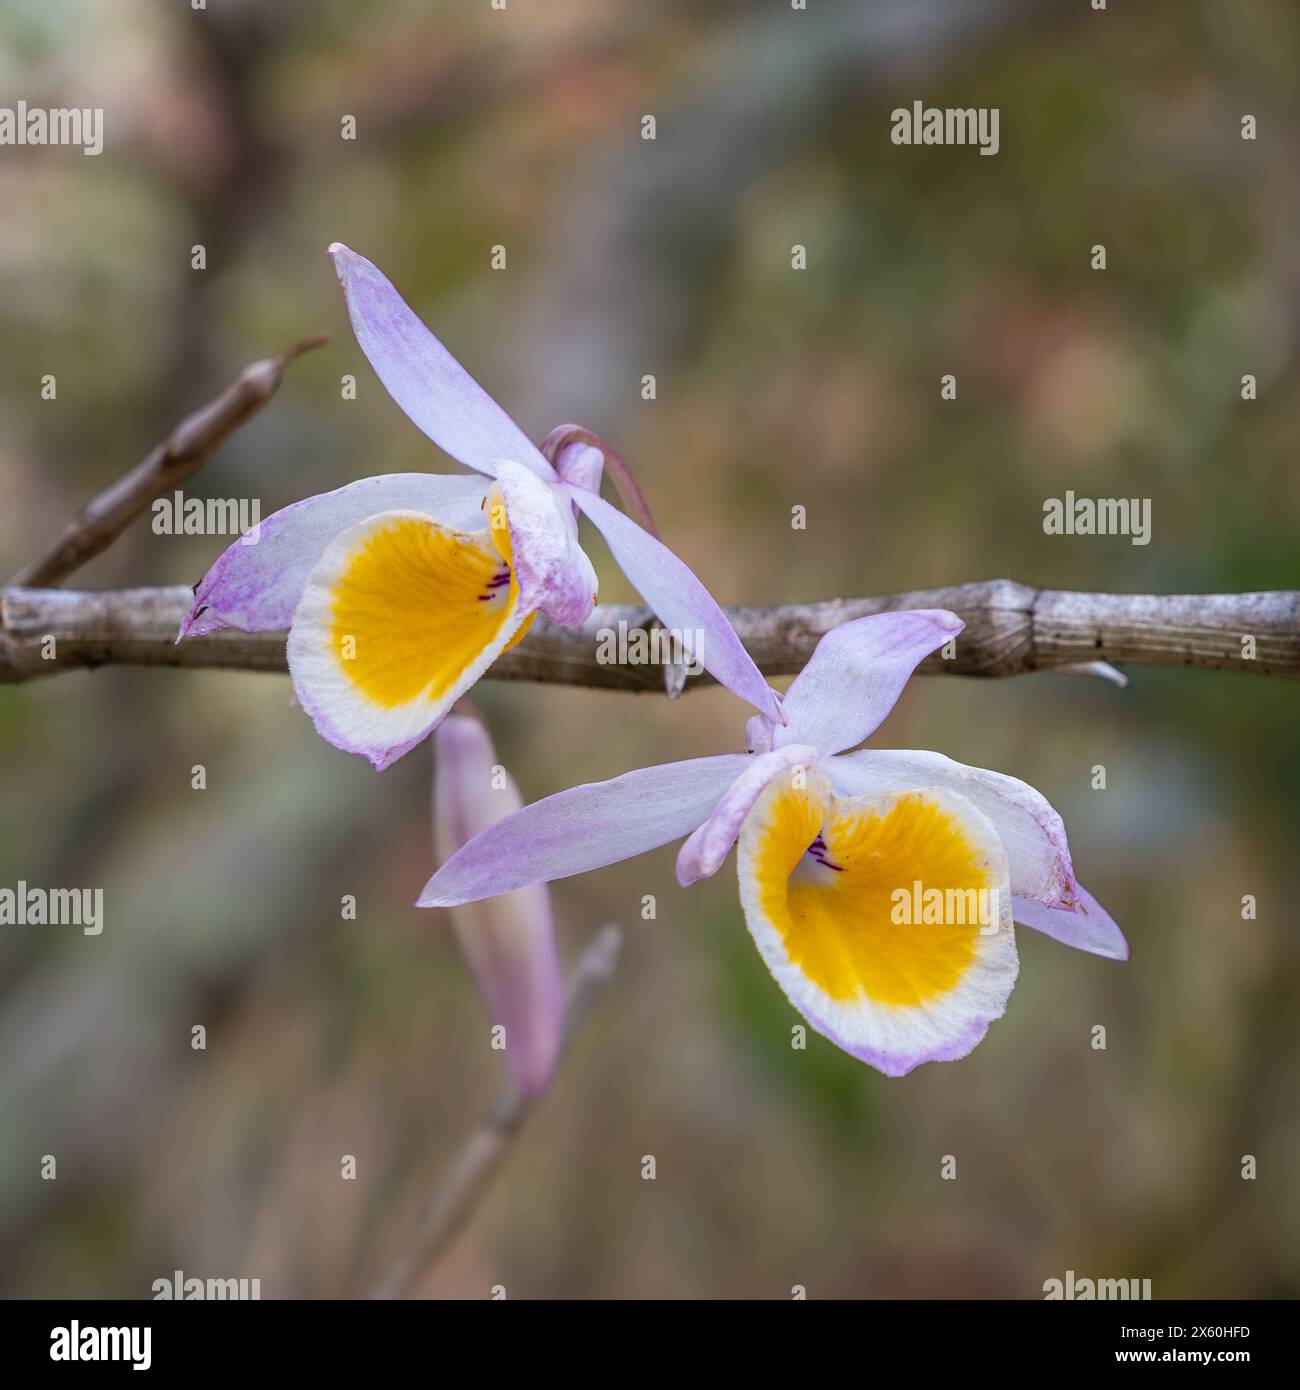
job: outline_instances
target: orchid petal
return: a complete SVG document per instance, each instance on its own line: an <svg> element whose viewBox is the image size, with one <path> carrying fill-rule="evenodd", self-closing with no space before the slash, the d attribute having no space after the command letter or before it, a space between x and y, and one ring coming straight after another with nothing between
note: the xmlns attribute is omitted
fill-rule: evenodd
<svg viewBox="0 0 1300 1390"><path fill-rule="evenodd" d="M820 640L808 662L794 680L782 701L789 724L773 733L773 747L791 743L810 744L829 755L861 743L884 721L920 661L962 631L964 622L945 610L916 610L876 614L843 624L828 631Z"/></svg>
<svg viewBox="0 0 1300 1390"><path fill-rule="evenodd" d="M225 550L196 588L194 601L181 626L178 640L231 626L246 631L276 631L288 628L310 574L329 544L339 532L382 511L405 510L420 512L456 530L470 530L484 525L481 512L488 486L478 477L402 473L370 477L290 505L272 514Z"/></svg>
<svg viewBox="0 0 1300 1390"><path fill-rule="evenodd" d="M423 323L374 264L337 241L328 247L346 298L349 314L358 342L388 392L416 426L453 458L488 475L495 475L494 461L510 457L544 478L555 478L554 470L514 422L473 379Z"/></svg>
<svg viewBox="0 0 1300 1390"><path fill-rule="evenodd" d="M1063 823L1058 813L1036 789L1018 779L997 772L971 767L929 750L866 750L827 759L826 768L835 785L849 795L871 795L889 791L937 787L953 790L971 802L992 822L1005 846L1009 864L1011 893L1052 906L1068 905L1079 890L1074 875Z"/></svg>
<svg viewBox="0 0 1300 1390"><path fill-rule="evenodd" d="M746 721L746 750L754 754L762 754L772 751L774 729L781 726L775 724L765 715L755 714Z"/></svg>
<svg viewBox="0 0 1300 1390"><path fill-rule="evenodd" d="M511 537L512 565L520 585L520 602L527 610L537 609L556 622L577 627L590 615L595 603L597 579L589 558L578 544L576 519L568 496L556 484L545 482L519 464L501 459L497 465L497 482L503 494Z"/></svg>
<svg viewBox="0 0 1300 1390"><path fill-rule="evenodd" d="M1129 959L1129 947L1122 931L1107 912L1082 885L1076 885L1075 896L1076 906L1072 909L1048 907L1033 899L1017 896L1013 898L1013 912L1016 924L1039 931L1068 946L1106 958L1123 961Z"/></svg>
<svg viewBox="0 0 1300 1390"><path fill-rule="evenodd" d="M564 1011L562 975L553 932L549 890L539 883L486 901L452 908L451 920L493 1025L503 1027L506 1062L518 1086L529 1095L542 1089L551 1077L559 1051ZM522 808L522 799L513 778L499 776L495 753L486 729L476 720L453 714L444 720L435 734L436 762L434 790L435 845L439 860L448 858L477 834Z"/></svg>
<svg viewBox="0 0 1300 1390"><path fill-rule="evenodd" d="M733 754L691 760L635 770L604 782L577 786L529 805L482 832L449 859L427 883L416 904L422 907L454 906L534 884L571 876L639 855L690 833L708 816L714 804L747 763L749 755Z"/></svg>
<svg viewBox="0 0 1300 1390"><path fill-rule="evenodd" d="M678 638L683 649L724 685L775 722L783 722L779 697L767 684L716 601L685 563L618 509L593 493L565 484L570 496L602 533L617 563L667 630Z"/></svg>
<svg viewBox="0 0 1300 1390"><path fill-rule="evenodd" d="M606 457L602 450L581 440L574 440L563 446L555 460L556 471L563 481L592 492L599 492Z"/></svg>
<svg viewBox="0 0 1300 1390"><path fill-rule="evenodd" d="M683 888L703 878L712 876L721 866L740 832L741 827L752 806L772 781L784 774L818 763L818 750L808 745L790 745L779 750L750 757L749 764L726 791L707 820L692 833L679 852L676 869L678 881Z"/></svg>

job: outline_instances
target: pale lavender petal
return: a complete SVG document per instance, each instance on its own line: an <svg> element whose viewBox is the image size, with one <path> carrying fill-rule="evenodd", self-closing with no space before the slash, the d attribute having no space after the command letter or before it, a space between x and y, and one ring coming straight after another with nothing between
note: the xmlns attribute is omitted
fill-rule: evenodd
<svg viewBox="0 0 1300 1390"><path fill-rule="evenodd" d="M724 685L774 721L782 723L781 704L776 692L769 687L715 600L685 563L623 513L593 493L569 486L568 493L603 535L617 563L667 630L678 638L682 648Z"/></svg>
<svg viewBox="0 0 1300 1390"><path fill-rule="evenodd" d="M564 445L555 461L556 471L562 480L592 492L599 492L603 472L605 457L602 450L580 440L576 440Z"/></svg>
<svg viewBox="0 0 1300 1390"><path fill-rule="evenodd" d="M1013 895L1012 904L1016 924L1037 930L1070 947L1108 958L1123 961L1129 959L1129 946L1121 930L1109 914L1082 885L1077 885L1075 895L1076 906L1072 909L1048 907L1032 899Z"/></svg>
<svg viewBox="0 0 1300 1390"><path fill-rule="evenodd" d="M691 833L709 814L720 796L748 762L748 754L733 754L691 760L632 771L608 781L575 787L534 803L476 836L437 871L426 885L416 905L423 907L454 906L526 886L574 875L630 858Z"/></svg>
<svg viewBox="0 0 1300 1390"><path fill-rule="evenodd" d="M1078 890L1061 816L1035 788L1014 777L961 764L940 754L922 750L867 750L830 757L823 765L835 786L848 795L874 795L884 791L919 790L933 786L954 791L976 806L992 822L1007 852L1011 892L1055 907L1070 903Z"/></svg>
<svg viewBox="0 0 1300 1390"><path fill-rule="evenodd" d="M746 746L750 753L759 754L770 752L773 744L773 732L777 726L766 715L756 714L746 721Z"/></svg>
<svg viewBox="0 0 1300 1390"><path fill-rule="evenodd" d="M512 566L520 587L520 606L529 611L537 609L557 623L575 627L585 621L594 607L598 581L590 561L578 543L576 519L568 495L557 484L544 481L519 464L502 459L497 466L497 481L504 499L512 549Z"/></svg>
<svg viewBox="0 0 1300 1390"><path fill-rule="evenodd" d="M773 747L789 743L810 744L828 755L855 746L869 736L889 713L920 661L962 631L964 623L952 613L942 610L913 610L878 614L847 622L826 633L782 700L789 725L773 734Z"/></svg>
<svg viewBox="0 0 1300 1390"><path fill-rule="evenodd" d="M456 460L493 476L495 459L511 458L546 479L555 477L552 467L512 420L472 378L422 322L375 265L337 241L328 248L346 297L349 314L358 342L388 392L416 426Z"/></svg>
<svg viewBox="0 0 1300 1390"><path fill-rule="evenodd" d="M736 840L745 819L755 802L773 780L801 767L810 767L818 762L818 750L808 745L790 745L779 750L750 757L748 765L721 797L709 818L692 833L680 850L676 867L678 882L684 887L717 872Z"/></svg>
<svg viewBox="0 0 1300 1390"><path fill-rule="evenodd" d="M195 599L181 626L178 640L228 627L251 631L275 631L288 628L307 581L328 545L341 531L378 513L396 510L419 511L456 530L479 530L488 525L483 509L488 487L480 477L406 473L374 476L284 507L261 522L253 544L240 538L221 555L195 590Z"/></svg>
<svg viewBox="0 0 1300 1390"><path fill-rule="evenodd" d="M536 1093L549 1082L558 1056L564 1013L562 974L553 931L549 890L539 883L481 902L461 905L451 910L451 920L493 1025L504 1028L505 1060L517 1084L526 1093ZM488 732L477 720L454 714L447 717L435 733L434 829L438 858L445 861L473 837L522 807L522 799L512 778L499 768Z"/></svg>
<svg viewBox="0 0 1300 1390"><path fill-rule="evenodd" d="M838 1048L891 1078L906 1076L923 1064L930 1062L959 1060L968 1056L987 1035L991 1023L1003 1015L1001 1009L973 1018L951 1037L927 1047L918 1047L912 1050L887 1050L853 1042L836 1032L833 1027L815 1018L808 1018L812 1026Z"/></svg>

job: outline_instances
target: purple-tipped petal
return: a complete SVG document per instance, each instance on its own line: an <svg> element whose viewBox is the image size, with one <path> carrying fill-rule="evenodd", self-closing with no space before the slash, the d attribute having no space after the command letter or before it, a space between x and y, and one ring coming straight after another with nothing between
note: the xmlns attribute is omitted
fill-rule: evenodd
<svg viewBox="0 0 1300 1390"><path fill-rule="evenodd" d="M178 640L231 626L246 631L276 631L288 628L312 570L336 535L351 526L384 511L405 510L421 512L456 530L473 530L485 526L482 509L488 486L478 477L405 473L374 476L284 507L262 521L251 544L241 537L225 550L196 588L194 602L182 623Z"/></svg>
<svg viewBox="0 0 1300 1390"><path fill-rule="evenodd" d="M594 494L568 485L569 495L602 533L617 563L667 630L678 638L683 649L708 670L718 681L775 722L783 722L780 699L764 679L715 600L689 567L667 548L619 510Z"/></svg>
<svg viewBox="0 0 1300 1390"><path fill-rule="evenodd" d="M504 1028L506 1062L518 1086L527 1093L539 1092L549 1082L558 1056L564 1012L562 975L553 933L549 890L539 883L490 900L452 908L450 917L493 1025ZM439 860L447 859L477 834L522 808L522 799L513 780L498 767L489 734L477 720L451 714L435 733L436 763L434 789L435 845Z"/></svg>
<svg viewBox="0 0 1300 1390"><path fill-rule="evenodd" d="M422 322L375 265L337 241L328 248L346 297L349 315L358 342L388 392L416 426L455 459L492 476L496 459L511 458L546 479L556 475L547 461L513 421L472 378Z"/></svg>
<svg viewBox="0 0 1300 1390"><path fill-rule="evenodd" d="M720 796L748 762L748 755L736 754L690 760L632 771L605 782L581 785L534 803L479 834L441 866L426 885L416 905L423 907L455 906L530 885L574 875L630 858L691 833L709 814Z"/></svg>
<svg viewBox="0 0 1300 1390"><path fill-rule="evenodd" d="M1075 896L1076 906L1072 909L1052 908L1030 898L1014 896L1012 902L1014 919L1017 924L1037 930L1070 947L1111 959L1122 961L1129 959L1129 946L1123 933L1110 915L1082 885L1077 885Z"/></svg>
<svg viewBox="0 0 1300 1390"><path fill-rule="evenodd" d="M818 750L808 745L790 745L779 750L750 757L748 765L721 797L709 818L690 835L679 852L676 868L678 882L685 887L718 871L736 840L742 825L751 808L773 780L802 768L806 770L818 762Z"/></svg>
<svg viewBox="0 0 1300 1390"><path fill-rule="evenodd" d="M846 623L826 633L784 697L783 706L789 723L773 733L773 747L791 743L810 744L827 755L860 744L884 721L920 661L962 631L964 623L949 611L918 610L877 614Z"/></svg>
<svg viewBox="0 0 1300 1390"><path fill-rule="evenodd" d="M830 757L823 765L835 786L846 794L857 796L936 787L956 792L970 802L993 823L1007 851L1011 893L1055 907L1070 902L1079 890L1073 871L1063 820L1046 799L1029 784L1004 774L965 765L927 750L865 750Z"/></svg>
<svg viewBox="0 0 1300 1390"><path fill-rule="evenodd" d="M568 496L557 484L545 482L519 464L502 459L497 466L497 481L504 499L511 540L512 566L520 587L520 605L527 610L538 609L554 622L577 627L592 613L598 583L590 560L578 544L576 519Z"/></svg>

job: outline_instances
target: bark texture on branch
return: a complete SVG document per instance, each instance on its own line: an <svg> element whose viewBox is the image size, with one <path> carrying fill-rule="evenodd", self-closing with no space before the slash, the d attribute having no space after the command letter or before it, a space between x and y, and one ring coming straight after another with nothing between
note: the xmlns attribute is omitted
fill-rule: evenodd
<svg viewBox="0 0 1300 1390"><path fill-rule="evenodd" d="M1300 678L1300 593L1292 591L1205 595L1134 595L1042 590L1004 579L884 596L725 610L765 676L791 675L801 669L822 634L840 623L872 613L909 608L950 608L967 622L952 659L931 656L920 668L922 673L1001 677L1092 662L1170 664ZM284 634L225 631L175 644L175 634L193 596L187 586L94 591L16 588L0 590L0 683L21 682L71 669L115 665L285 671ZM581 628L563 628L539 618L525 641L493 663L488 677L627 691L663 691L661 666L600 661L600 632L625 624L629 633L650 623L649 611L636 605L599 607ZM711 682L708 676L691 676L685 688Z"/></svg>
<svg viewBox="0 0 1300 1390"><path fill-rule="evenodd" d="M218 397L188 416L138 464L90 499L66 524L61 532L13 578L14 585L46 586L56 584L107 548L138 514L144 511L155 499L193 473L243 422L271 400L281 383L285 367L303 353L322 345L329 337L321 333L271 357L249 364Z"/></svg>

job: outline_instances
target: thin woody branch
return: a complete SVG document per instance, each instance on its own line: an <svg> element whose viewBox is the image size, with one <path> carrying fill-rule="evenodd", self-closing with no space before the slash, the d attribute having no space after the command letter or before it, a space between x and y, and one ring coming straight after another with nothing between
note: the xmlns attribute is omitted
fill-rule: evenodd
<svg viewBox="0 0 1300 1390"><path fill-rule="evenodd" d="M376 1299L398 1298L410 1292L468 1221L512 1146L515 1137L540 1096L527 1096L512 1084L507 1084L482 1122L466 1137L459 1154L418 1218L409 1243L371 1294ZM566 983L562 1054L567 1052L600 992L613 975L621 942L620 928L608 924L596 934L575 965Z"/></svg>
<svg viewBox="0 0 1300 1390"><path fill-rule="evenodd" d="M921 673L1000 677L1100 662L1177 665L1300 678L1300 593L1290 591L1204 595L1139 595L1043 590L1005 579L884 596L726 610L736 630L765 676L790 675L802 668L822 634L839 624L868 614L910 608L950 608L967 623L950 658L934 655L921 665ZM87 591L13 587L0 591L0 683L22 682L72 669L116 665L271 671L286 670L284 634L226 630L176 644L176 632L193 598L189 587ZM568 629L539 618L524 642L497 660L487 673L492 678L636 692L662 691L662 665L628 658L651 639L649 611L636 605L598 607L582 627ZM710 682L707 675L691 675L686 689Z"/></svg>
<svg viewBox="0 0 1300 1390"><path fill-rule="evenodd" d="M193 473L235 430L273 397L281 382L285 367L295 358L329 341L327 334L317 334L272 357L249 364L220 395L184 419L144 460L115 480L85 504L46 547L13 578L16 585L46 586L58 583L107 548L138 514L147 509L153 500Z"/></svg>

